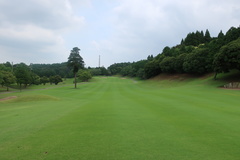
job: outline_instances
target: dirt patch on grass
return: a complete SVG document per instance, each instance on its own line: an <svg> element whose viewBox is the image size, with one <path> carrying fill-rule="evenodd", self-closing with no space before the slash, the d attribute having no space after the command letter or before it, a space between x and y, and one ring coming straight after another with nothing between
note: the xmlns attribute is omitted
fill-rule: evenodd
<svg viewBox="0 0 240 160"><path fill-rule="evenodd" d="M0 99L0 101L4 101L14 99L18 97L16 96L12 96L8 97Z"/></svg>
<svg viewBox="0 0 240 160"><path fill-rule="evenodd" d="M240 90L240 88L230 88L222 87L223 86L219 87L220 89L231 90Z"/></svg>
<svg viewBox="0 0 240 160"><path fill-rule="evenodd" d="M199 78L203 80L210 78L208 77L212 77L213 78L215 73L210 73L203 75Z"/></svg>
<svg viewBox="0 0 240 160"><path fill-rule="evenodd" d="M197 78L203 80L209 78L209 77L213 77L213 73L206 74L204 75L199 75L183 74L165 74L163 73L159 75L150 79L151 80L159 81L164 80L175 81L173 80L178 81L185 81L191 79L195 79Z"/></svg>
<svg viewBox="0 0 240 160"><path fill-rule="evenodd" d="M197 77L192 75L186 74L161 74L157 76L150 79L151 80L158 80L156 81L163 80L167 80L171 81L175 80L182 81L186 80Z"/></svg>

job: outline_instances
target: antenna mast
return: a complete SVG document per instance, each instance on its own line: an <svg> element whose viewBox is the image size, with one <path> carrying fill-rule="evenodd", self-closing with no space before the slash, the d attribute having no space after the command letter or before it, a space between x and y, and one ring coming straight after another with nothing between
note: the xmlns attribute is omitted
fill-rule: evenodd
<svg viewBox="0 0 240 160"><path fill-rule="evenodd" d="M99 69L100 67L100 54L99 56Z"/></svg>

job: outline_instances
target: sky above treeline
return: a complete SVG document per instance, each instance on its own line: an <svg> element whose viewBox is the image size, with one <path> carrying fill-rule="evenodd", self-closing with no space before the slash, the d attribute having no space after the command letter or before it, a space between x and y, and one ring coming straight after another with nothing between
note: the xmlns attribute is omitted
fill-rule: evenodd
<svg viewBox="0 0 240 160"><path fill-rule="evenodd" d="M77 46L81 49L80 54L83 58L86 67L98 67L99 63L99 55L101 55L101 66L107 67L114 63L138 61L144 59L149 55L155 56L160 53L165 46L171 47L180 43L182 38L185 38L188 33L208 29L212 37L217 36L221 29L225 33L231 26L238 27L240 24L240 0L138 0L13 0L0 0L0 63L10 62L17 63L23 62L27 64L34 63L57 63L66 62L72 48Z"/></svg>

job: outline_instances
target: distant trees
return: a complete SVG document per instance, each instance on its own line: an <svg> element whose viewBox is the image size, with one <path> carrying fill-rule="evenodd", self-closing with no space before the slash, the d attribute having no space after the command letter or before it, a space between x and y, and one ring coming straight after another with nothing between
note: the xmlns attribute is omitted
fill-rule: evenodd
<svg viewBox="0 0 240 160"><path fill-rule="evenodd" d="M62 80L61 76L57 75L53 76L52 75L49 79L50 84L55 83L53 84L58 85L59 82L62 82Z"/></svg>
<svg viewBox="0 0 240 160"><path fill-rule="evenodd" d="M32 64L30 65L33 72L37 74L37 75L41 77L45 76L48 77L56 75L60 75L61 77L65 77L70 78L74 77L73 72L71 72L71 70L68 66L67 62L63 62L63 63L46 64Z"/></svg>
<svg viewBox="0 0 240 160"><path fill-rule="evenodd" d="M108 67L108 71L109 71L111 75L119 75L133 77L137 77L141 79L145 79L145 75L144 68L148 61L151 61L153 58L153 56L151 55L147 57L147 60L141 60L136 62L130 63L131 62L123 63L116 63Z"/></svg>
<svg viewBox="0 0 240 160"><path fill-rule="evenodd" d="M110 74L109 69L108 71L105 67L101 67L91 68L89 67L88 69L90 72L92 76L109 76Z"/></svg>
<svg viewBox="0 0 240 160"><path fill-rule="evenodd" d="M198 46L200 44L207 43L211 41L212 39L210 35L210 33L207 29L204 35L203 31L200 32L198 31L190 33L189 33L185 39L181 41L181 45L192 46Z"/></svg>
<svg viewBox="0 0 240 160"><path fill-rule="evenodd" d="M75 81L74 79L75 84L75 88L77 88L77 81L76 79L77 75L77 71L78 73L79 69L83 69L84 67L84 63L83 59L80 55L79 53L80 49L78 47L74 47L71 51L71 52L68 58L68 62L67 62L69 67L72 68L72 72L73 70Z"/></svg>
<svg viewBox="0 0 240 160"><path fill-rule="evenodd" d="M120 74L122 69L125 67L126 67L132 63L126 62L123 63L116 63L109 66L108 69L111 74L114 75Z"/></svg>
<svg viewBox="0 0 240 160"><path fill-rule="evenodd" d="M40 78L40 83L44 85L49 82L49 78L48 78L45 76L44 76Z"/></svg>

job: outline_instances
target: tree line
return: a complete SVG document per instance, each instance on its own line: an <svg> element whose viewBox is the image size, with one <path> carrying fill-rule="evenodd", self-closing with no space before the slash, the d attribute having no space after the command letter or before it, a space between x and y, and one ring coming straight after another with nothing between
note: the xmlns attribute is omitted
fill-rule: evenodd
<svg viewBox="0 0 240 160"><path fill-rule="evenodd" d="M181 43L173 47L166 46L161 53L160 53L155 57L149 55L146 60L141 60L136 62L120 63L115 63L108 67L108 69L113 75L118 74L124 76L137 77L141 79L147 79L153 77L162 73L171 73L169 74L179 73L198 74L198 75L212 72L216 72L215 77L216 79L218 73L227 72L233 69L237 69L240 70L240 28L231 27L225 34L221 31L219 33L217 37L212 37L207 29L204 34L203 30L190 33L185 38L181 40Z"/></svg>
<svg viewBox="0 0 240 160"><path fill-rule="evenodd" d="M16 83L19 87L19 89L25 88L30 85L37 85L41 84L45 85L47 83L53 84L57 85L58 83L63 81L63 79L70 78L75 78L73 82L76 86L77 82L85 82L92 78L92 76L98 76L109 75L108 71L105 67L89 68L84 68L84 62L82 58L79 53L80 49L78 47L74 47L71 51L67 62L51 64L34 64L26 65L25 63L13 64L9 62L4 63L0 65L0 84L6 87L9 91L9 86Z"/></svg>
<svg viewBox="0 0 240 160"><path fill-rule="evenodd" d="M74 78L75 86L78 81L88 81L93 76L100 76L119 75L133 77L137 77L141 79L147 79L163 73L173 73L204 74L206 73L215 72L215 79L218 73L224 72L228 72L233 69L237 69L240 70L240 27L232 27L224 34L221 30L217 37L211 37L209 31L198 31L189 33L185 38L181 40L181 43L173 47L166 46L157 56L149 55L146 59L135 62L130 62L116 63L111 65L106 69L105 67L87 68L84 67L84 62L79 53L80 49L75 46L71 51L67 62L51 64L33 64L27 65L24 63L14 64L14 65L8 62L0 64L0 85L8 87L12 84L17 83L20 89L29 85L35 84L36 85L49 83L57 85L64 78Z"/></svg>
<svg viewBox="0 0 240 160"><path fill-rule="evenodd" d="M49 83L57 85L60 82L62 82L62 80L61 76L57 75L52 75L48 77L44 76L41 77L34 72L33 71L30 64L30 66L29 66L24 63L14 64L14 65L9 62L5 62L7 63L0 64L0 84L7 87L7 90L9 90L9 86L12 84L17 83L19 87L20 91L22 88L26 88L29 85L36 85Z"/></svg>
<svg viewBox="0 0 240 160"><path fill-rule="evenodd" d="M68 62L51 64L32 64L28 65L24 63L14 64L9 63L11 62L7 62L5 63L0 64L0 84L3 86L7 87L7 91L10 88L8 87L16 82L19 87L19 89L25 88L30 85L38 85L42 84L44 85L48 83L57 85L59 82L63 82L64 79L69 78L75 78L73 70L68 64ZM108 70L104 67L98 67L94 68L88 67L89 68L80 67L78 71L76 73L76 82L81 82L90 81L88 80L92 78L92 76L109 76L110 74Z"/></svg>
<svg viewBox="0 0 240 160"><path fill-rule="evenodd" d="M56 64L33 64L27 65L24 63L14 64L14 65L9 62L4 63L0 65L0 83L1 85L6 87L8 92L10 84L18 83L16 84L18 85L20 90L21 90L23 86L25 88L29 85L37 85L41 84L45 85L47 83L53 84L57 85L58 83L63 81L62 78L70 78L75 77L74 84L75 82L75 89L76 87L76 83L80 81L88 81L92 76L88 70L84 69L84 62L82 58L79 54L80 49L76 47L75 46L71 52L67 62ZM78 70L81 69L80 71Z"/></svg>

